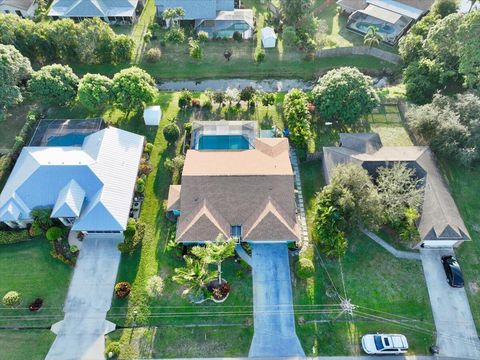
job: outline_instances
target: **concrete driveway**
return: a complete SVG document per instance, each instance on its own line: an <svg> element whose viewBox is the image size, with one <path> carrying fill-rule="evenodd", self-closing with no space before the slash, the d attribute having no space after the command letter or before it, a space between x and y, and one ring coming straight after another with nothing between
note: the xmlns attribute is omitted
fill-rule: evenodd
<svg viewBox="0 0 480 360"><path fill-rule="evenodd" d="M252 244L252 267L254 310L254 335L248 357L271 357L304 356L304 352L297 337L295 330L295 322L292 298L292 291L287 244L282 243L276 244Z"/></svg>
<svg viewBox="0 0 480 360"><path fill-rule="evenodd" d="M440 355L456 358L480 359L480 341L478 337L466 294L464 289L453 288L448 285L441 261L441 256L446 255L454 255L453 249L444 248L446 249L421 249L421 258L434 318L435 324L437 331L437 344L439 347Z"/></svg>
<svg viewBox="0 0 480 360"><path fill-rule="evenodd" d="M121 254L117 247L118 243L123 241L123 234L90 234L84 240L69 289L66 301L64 305L65 319L52 326L52 330L57 336L47 355L46 360L104 360L104 335L115 329L115 324L105 320L106 314L110 308L113 290L115 283Z"/></svg>

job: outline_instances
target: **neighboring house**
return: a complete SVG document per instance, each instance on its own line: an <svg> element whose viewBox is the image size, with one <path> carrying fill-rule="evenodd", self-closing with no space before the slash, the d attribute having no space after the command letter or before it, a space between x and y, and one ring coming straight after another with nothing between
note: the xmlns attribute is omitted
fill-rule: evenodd
<svg viewBox="0 0 480 360"><path fill-rule="evenodd" d="M362 35L366 34L370 26L377 27L379 33L383 38L383 42L390 45L395 45L411 24L418 20L430 10L434 0L338 0L337 3L343 12L349 15L347 25L347 29Z"/></svg>
<svg viewBox="0 0 480 360"><path fill-rule="evenodd" d="M31 220L30 212L36 208L54 208L50 217L58 219L74 230L92 233L120 232L125 229L129 217L139 165L143 150L144 137L125 131L110 127L86 136L82 146L70 146L24 147L0 196L0 220L11 227L25 227Z"/></svg>
<svg viewBox="0 0 480 360"><path fill-rule="evenodd" d="M208 33L210 38L231 38L235 32L241 33L243 38L247 39L252 37L255 25L254 20L253 10L249 9L234 9L234 0L156 0L157 14L160 17L165 9L180 7L184 9L186 15L181 19L184 21L191 21L197 31L204 31Z"/></svg>
<svg viewBox="0 0 480 360"><path fill-rule="evenodd" d="M29 17L33 17L38 6L36 0L0 0L0 13L9 14L15 14L23 18Z"/></svg>
<svg viewBox="0 0 480 360"><path fill-rule="evenodd" d="M140 0L54 0L50 8L48 15L54 19L69 18L73 19L75 21L79 21L90 18L100 18L105 21L112 24L131 24L135 22L136 18L136 9Z"/></svg>
<svg viewBox="0 0 480 360"><path fill-rule="evenodd" d="M420 213L420 218L417 223L421 241L416 246L433 247L440 247L459 246L463 241L470 240L468 231L444 180L437 166L433 155L429 148L424 146L388 147L382 145L379 135L375 133L364 133L360 134L340 134L340 145L336 147L323 147L323 168L326 181L328 183L333 170L337 165L347 163L355 163L366 169L373 178L375 178L377 169L397 163L403 163L415 170L417 177L423 179L424 193L424 201Z"/></svg>
<svg viewBox="0 0 480 360"><path fill-rule="evenodd" d="M181 185L170 185L167 207L168 212L178 215L176 241L186 244L193 243L202 243L215 240L220 233L226 238L233 237L246 242L291 242L299 240L299 227L297 223L294 189L294 177L289 155L289 146L287 138L255 138L250 147L248 140L244 149L238 149L238 135L228 135L230 130L224 127L214 135L204 133L203 137L210 138L202 144L214 145L213 142L227 144L228 149L203 149L187 151L182 177ZM232 141L224 141L230 136Z"/></svg>

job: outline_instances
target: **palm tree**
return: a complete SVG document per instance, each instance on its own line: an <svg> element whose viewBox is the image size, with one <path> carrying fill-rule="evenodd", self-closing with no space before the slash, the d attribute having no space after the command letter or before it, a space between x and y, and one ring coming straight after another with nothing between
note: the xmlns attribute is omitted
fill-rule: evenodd
<svg viewBox="0 0 480 360"><path fill-rule="evenodd" d="M378 29L376 26L369 26L366 34L364 38L364 44L369 45L367 46L371 47L375 45L379 45L383 38Z"/></svg>
<svg viewBox="0 0 480 360"><path fill-rule="evenodd" d="M229 257L233 256L235 249L236 244L234 240L230 239L226 240L222 234L219 234L215 241L207 243L205 247L197 246L193 247L191 251L194 255L198 257L203 263L208 264L217 264L218 280L219 284L222 284L222 276L221 278L222 271L221 266L223 261Z"/></svg>
<svg viewBox="0 0 480 360"><path fill-rule="evenodd" d="M185 15L185 10L181 7L177 7L175 8L167 8L163 11L162 16L165 21L166 21L167 27L168 28L170 28L172 24L177 26L177 23L178 19L182 19Z"/></svg>
<svg viewBox="0 0 480 360"><path fill-rule="evenodd" d="M181 285L186 286L186 288L183 293L184 296L191 294L193 298L200 298L207 283L208 283L215 279L217 275L216 272L209 272L206 267L206 263L188 256L184 256L185 266L174 270L175 274L171 279Z"/></svg>

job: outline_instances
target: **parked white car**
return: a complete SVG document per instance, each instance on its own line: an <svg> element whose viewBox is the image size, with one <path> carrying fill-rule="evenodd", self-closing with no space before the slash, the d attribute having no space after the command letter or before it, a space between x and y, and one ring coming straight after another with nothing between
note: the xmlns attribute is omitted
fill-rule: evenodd
<svg viewBox="0 0 480 360"><path fill-rule="evenodd" d="M362 347L364 351L368 354L388 355L397 354L402 354L407 352L408 348L408 344L407 340L405 336L400 334L367 334L362 337Z"/></svg>

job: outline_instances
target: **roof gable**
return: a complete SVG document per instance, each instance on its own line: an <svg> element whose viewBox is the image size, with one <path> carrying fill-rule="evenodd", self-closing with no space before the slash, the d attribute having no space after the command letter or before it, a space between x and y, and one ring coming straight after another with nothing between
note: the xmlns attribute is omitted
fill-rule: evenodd
<svg viewBox="0 0 480 360"><path fill-rule="evenodd" d="M85 192L76 181L72 179L60 192L52 212L51 217L79 217L81 210L85 197Z"/></svg>

